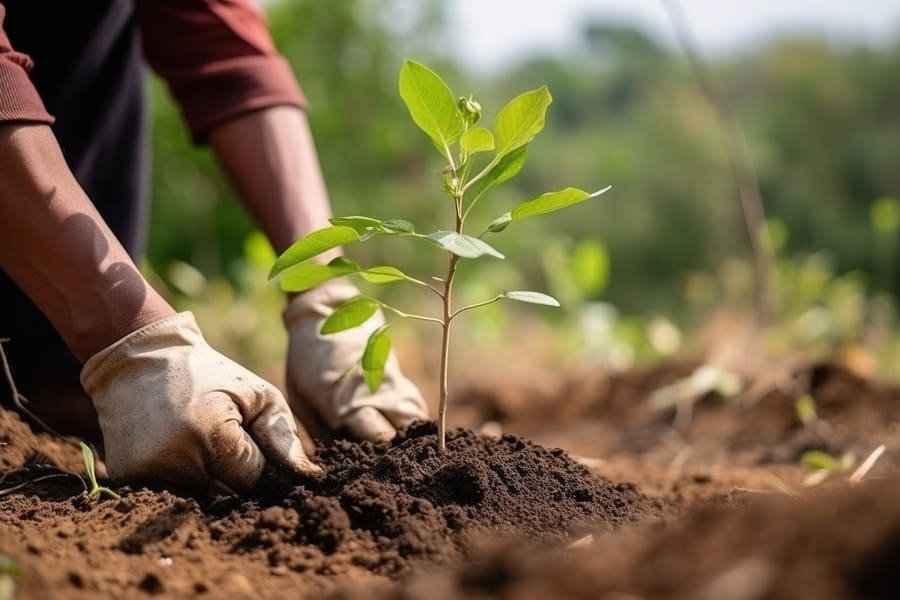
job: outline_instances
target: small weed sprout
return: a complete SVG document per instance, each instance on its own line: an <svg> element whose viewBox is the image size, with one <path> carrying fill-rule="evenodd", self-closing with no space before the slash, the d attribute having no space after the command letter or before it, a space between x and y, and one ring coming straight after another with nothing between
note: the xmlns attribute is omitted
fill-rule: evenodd
<svg viewBox="0 0 900 600"><path fill-rule="evenodd" d="M11 600L15 597L16 587L16 582L25 578L25 572L19 565L6 555L0 554L0 600Z"/></svg>
<svg viewBox="0 0 900 600"><path fill-rule="evenodd" d="M446 451L446 412L448 400L448 371L451 323L461 313L505 299L557 307L560 303L549 295L533 291L502 291L493 297L467 306L455 307L452 298L454 280L460 261L488 257L504 260L505 256L483 239L488 235L501 233L517 221L558 210L598 196L610 187L592 193L570 187L526 201L489 222L476 237L464 232L474 208L489 190L515 177L525 164L529 144L544 127L546 112L553 99L546 86L519 95L507 103L496 116L492 128L476 125L482 116L482 107L472 96L456 98L442 78L421 64L405 59L399 74L399 92L415 124L426 133L445 162L442 172L442 188L449 198L448 209L453 215L454 227L425 234L417 232L411 222L401 219L382 220L365 216L352 216L331 219L331 226L312 232L296 242L277 258L270 272L270 280L284 273L281 289L291 292L303 292L331 279L356 274L371 283L407 282L428 290L441 299L442 310L438 317L410 314L365 295L356 296L340 306L323 324L321 334L334 333L364 324L380 307L397 316L372 332L360 360L364 379L373 393L380 387L391 345L386 331L399 319L412 319L435 323L442 328L438 420L439 449ZM324 265L309 261L331 249L381 236L409 236L448 252L448 268L444 278L435 277L436 286L408 275L393 265L363 267L341 256Z"/></svg>
<svg viewBox="0 0 900 600"><path fill-rule="evenodd" d="M797 417L804 427L810 427L814 425L819 421L816 404L814 399L810 394L806 394L796 400L794 406Z"/></svg>
<svg viewBox="0 0 900 600"><path fill-rule="evenodd" d="M80 444L85 467L91 488L88 492L88 497L98 499L103 493L115 499L121 499L121 496L114 491L107 487L99 485L96 478L95 465L95 458L92 449L86 443L82 442Z"/></svg>
<svg viewBox="0 0 900 600"><path fill-rule="evenodd" d="M850 471L856 463L855 455L851 452L847 452L838 457L836 457L826 452L817 450L811 450L803 453L800 460L802 464L811 471L804 479L804 485L808 487L812 487L822 483L831 477L845 473Z"/></svg>

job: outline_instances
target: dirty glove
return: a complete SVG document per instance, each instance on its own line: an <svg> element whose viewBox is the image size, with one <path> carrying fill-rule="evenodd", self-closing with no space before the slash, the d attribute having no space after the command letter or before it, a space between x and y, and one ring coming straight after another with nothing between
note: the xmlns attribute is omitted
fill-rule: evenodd
<svg viewBox="0 0 900 600"><path fill-rule="evenodd" d="M81 379L97 410L103 435L108 473L115 479L146 478L195 487L205 485L227 490L246 490L257 481L266 459L302 474L314 474L321 470L304 455L294 420L282 395L275 387L213 349L204 339L191 312L184 312L153 323L134 332L90 358L83 368Z"/></svg>
<svg viewBox="0 0 900 600"><path fill-rule="evenodd" d="M397 430L417 419L428 419L428 409L417 387L401 373L395 356L391 353L385 366L383 383L374 394L368 388L358 364L371 333L385 321L380 310L361 326L336 333L323 335L319 331L323 322L340 304L360 293L355 287L343 281L330 281L290 300L283 316L289 335L287 370L288 401L295 413L313 434L328 435L317 429L316 419L320 419L332 432L344 427L352 435L361 439L376 441L393 438Z"/></svg>

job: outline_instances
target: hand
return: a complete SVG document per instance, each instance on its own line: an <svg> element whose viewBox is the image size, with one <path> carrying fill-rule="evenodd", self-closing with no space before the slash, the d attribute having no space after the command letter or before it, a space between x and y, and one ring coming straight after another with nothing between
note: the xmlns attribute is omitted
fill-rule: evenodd
<svg viewBox="0 0 900 600"><path fill-rule="evenodd" d="M191 312L184 312L141 328L90 358L83 368L81 379L97 410L102 431L108 472L115 479L153 479L194 487L208 485L229 490L247 490L258 480L267 459L298 473L310 475L322 471L304 455L293 418L282 395L275 387L211 348L204 339Z"/></svg>
<svg viewBox="0 0 900 600"><path fill-rule="evenodd" d="M418 419L428 419L428 409L417 387L401 373L395 356L391 353L385 366L383 382L377 392L371 393L357 364L363 352L369 335L385 321L380 311L361 326L325 336L319 333L323 320L343 302L359 294L355 287L343 281L330 281L291 300L283 316L289 335L287 378L288 400L291 407L312 433L316 428L311 417L319 417L333 431L344 427L356 438L374 441L391 439L399 429Z"/></svg>

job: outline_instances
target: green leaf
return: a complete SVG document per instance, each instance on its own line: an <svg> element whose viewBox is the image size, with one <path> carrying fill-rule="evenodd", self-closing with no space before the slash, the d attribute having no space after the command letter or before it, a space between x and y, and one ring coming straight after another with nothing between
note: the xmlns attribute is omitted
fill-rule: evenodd
<svg viewBox="0 0 900 600"><path fill-rule="evenodd" d="M15 579L21 579L25 577L25 571L9 557L3 554L0 554L0 575L5 575ZM0 586L0 592L2 592L2 586Z"/></svg>
<svg viewBox="0 0 900 600"><path fill-rule="evenodd" d="M900 200L889 197L883 197L876 200L870 207L870 221L873 228L878 234L893 234L900 230Z"/></svg>
<svg viewBox="0 0 900 600"><path fill-rule="evenodd" d="M559 301L554 298L553 297L543 293L532 291L508 291L501 294L501 297L517 301L548 306L559 307L560 305Z"/></svg>
<svg viewBox="0 0 900 600"><path fill-rule="evenodd" d="M391 266L378 266L361 270L358 273L367 281L374 284L389 283L406 279L406 275L400 270Z"/></svg>
<svg viewBox="0 0 900 600"><path fill-rule="evenodd" d="M495 145L493 135L487 128L481 127L476 127L464 133L460 139L460 147L466 154L471 154L493 150Z"/></svg>
<svg viewBox="0 0 900 600"><path fill-rule="evenodd" d="M92 450L84 441L80 442L85 469L92 488L94 490L97 486L97 481L95 471L95 458Z"/></svg>
<svg viewBox="0 0 900 600"><path fill-rule="evenodd" d="M324 335L338 332L358 326L365 322L377 311L379 304L374 300L365 296L357 296L343 303L330 315L325 320L319 332Z"/></svg>
<svg viewBox="0 0 900 600"><path fill-rule="evenodd" d="M382 225L383 230L388 233L414 233L415 229L414 226L411 222L401 219L390 219L383 222Z"/></svg>
<svg viewBox="0 0 900 600"><path fill-rule="evenodd" d="M606 246L600 241L593 239L584 239L577 243L571 253L569 264L572 279L585 297L592 297L598 295L604 291L609 283L610 265L610 258Z"/></svg>
<svg viewBox="0 0 900 600"><path fill-rule="evenodd" d="M438 231L425 236L430 240L442 248L458 256L465 258L477 258L486 254L501 259L505 259L504 255L480 239L464 234L447 231Z"/></svg>
<svg viewBox="0 0 900 600"><path fill-rule="evenodd" d="M502 215L490 223L487 227L487 231L494 233L498 233L504 231L512 221L511 213L507 212Z"/></svg>
<svg viewBox="0 0 900 600"><path fill-rule="evenodd" d="M440 152L451 161L450 146L457 140L464 130L464 120L457 107L456 100L446 83L432 71L423 65L409 60L404 60L400 71L399 82L399 92L408 109L413 120L431 139Z"/></svg>
<svg viewBox="0 0 900 600"><path fill-rule="evenodd" d="M339 217L328 219L333 225L349 227L355 230L360 236L360 241L367 239L365 236L379 235L406 234L415 232L414 226L411 222L401 219L397 219L381 220L369 217L361 216L350 216L346 217Z"/></svg>
<svg viewBox="0 0 900 600"><path fill-rule="evenodd" d="M345 217L337 217L329 219L329 222L336 226L340 226L351 227L361 235L372 229L378 229L382 226L384 222L378 219L364 216L349 216Z"/></svg>
<svg viewBox="0 0 900 600"><path fill-rule="evenodd" d="M337 257L327 265L311 264L302 264L292 269L285 277L281 285L282 290L290 292L303 292L329 280L348 275L358 274L371 283L377 284L394 282L407 279L406 275L397 268L389 266L378 266L364 269L354 262L343 257Z"/></svg>
<svg viewBox="0 0 900 600"><path fill-rule="evenodd" d="M314 264L302 264L297 266L288 273L281 284L281 289L290 292L300 292L308 290L326 281L350 274L358 273L361 269L357 264L342 257L335 259L326 265Z"/></svg>
<svg viewBox="0 0 900 600"><path fill-rule="evenodd" d="M806 394L795 401L795 411L798 418L804 426L808 427L815 423L818 419L816 406L814 398L810 394Z"/></svg>
<svg viewBox="0 0 900 600"><path fill-rule="evenodd" d="M244 239L243 248L243 256L249 262L259 267L266 268L273 264L277 257L275 252L267 237L260 230L254 230Z"/></svg>
<svg viewBox="0 0 900 600"><path fill-rule="evenodd" d="M544 128L546 112L552 101L552 97L546 85L538 89L521 94L509 102L500 112L494 122L494 129L496 140L496 157L502 157L531 141Z"/></svg>
<svg viewBox="0 0 900 600"><path fill-rule="evenodd" d="M96 478L95 467L95 458L92 450L83 440L80 444L82 452L83 460L91 488L88 493L88 497L99 498L102 494L106 494L112 498L117 499L122 498L119 494L107 487L99 486Z"/></svg>
<svg viewBox="0 0 900 600"><path fill-rule="evenodd" d="M360 239L359 233L353 228L339 225L325 228L315 231L305 236L293 244L279 256L270 270L269 280L286 270L326 251Z"/></svg>
<svg viewBox="0 0 900 600"><path fill-rule="evenodd" d="M521 147L504 156L480 181L476 195L479 197L490 189L507 181L513 178L522 170L527 158L527 146L521 146Z"/></svg>
<svg viewBox="0 0 900 600"><path fill-rule="evenodd" d="M609 186L592 194L576 188L566 188L559 191L546 193L535 199L521 203L512 210L511 214L512 220L520 220L525 218L555 211L601 195L610 189Z"/></svg>
<svg viewBox="0 0 900 600"><path fill-rule="evenodd" d="M832 474L842 473L853 467L853 456L846 454L838 458L820 450L808 450L800 457L800 461L806 468L821 471L826 471Z"/></svg>
<svg viewBox="0 0 900 600"><path fill-rule="evenodd" d="M384 369L391 347L391 343L386 334L386 326L381 326L369 337L361 361L363 370L364 378L369 388L372 393L376 392L380 386L383 379Z"/></svg>

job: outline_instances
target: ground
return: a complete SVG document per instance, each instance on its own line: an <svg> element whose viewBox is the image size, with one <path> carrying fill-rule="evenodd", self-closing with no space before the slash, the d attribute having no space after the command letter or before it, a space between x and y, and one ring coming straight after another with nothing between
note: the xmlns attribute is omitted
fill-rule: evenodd
<svg viewBox="0 0 900 600"><path fill-rule="evenodd" d="M900 455L900 389L859 377L835 364L783 366L731 399L710 395L680 402L680 409L654 407L652 392L692 374L696 364L672 362L650 370L611 374L595 368L553 377L523 374L473 385L457 394L456 424L446 457L437 452L432 424L416 424L388 446L340 441L317 453L328 474L321 480L290 480L273 470L250 496L204 497L173 490L119 487L123 499L90 500L83 492L81 455L76 445L35 432L10 411L0 412L0 550L24 570L16 598L146 597L294 598L312 594L336 598L715 598L743 600L762 598L891 598L900 591L900 484L892 480ZM813 487L803 484L811 471L800 460L811 449L837 456L854 453L855 466ZM887 449L858 484L847 483L851 472L882 443ZM800 420L795 401L808 393L814 400L817 418Z"/></svg>

